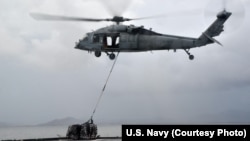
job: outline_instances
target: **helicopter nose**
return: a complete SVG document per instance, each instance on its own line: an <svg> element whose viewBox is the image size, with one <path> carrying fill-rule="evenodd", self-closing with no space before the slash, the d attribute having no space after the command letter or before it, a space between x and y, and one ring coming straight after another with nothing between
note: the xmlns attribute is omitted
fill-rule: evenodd
<svg viewBox="0 0 250 141"><path fill-rule="evenodd" d="M75 43L75 48L80 49L80 42L81 41Z"/></svg>
<svg viewBox="0 0 250 141"><path fill-rule="evenodd" d="M78 41L80 42L76 42L75 49L85 50L89 50L86 46L82 41Z"/></svg>

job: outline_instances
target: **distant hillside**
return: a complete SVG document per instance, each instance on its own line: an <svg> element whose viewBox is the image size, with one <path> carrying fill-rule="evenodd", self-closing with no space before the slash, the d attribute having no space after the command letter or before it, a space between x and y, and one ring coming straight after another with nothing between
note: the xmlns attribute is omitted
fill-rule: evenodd
<svg viewBox="0 0 250 141"><path fill-rule="evenodd" d="M40 126L61 126L68 125L66 126L74 124L79 124L83 123L83 120L77 119L72 117L69 117L61 119L57 119L44 123L37 125Z"/></svg>

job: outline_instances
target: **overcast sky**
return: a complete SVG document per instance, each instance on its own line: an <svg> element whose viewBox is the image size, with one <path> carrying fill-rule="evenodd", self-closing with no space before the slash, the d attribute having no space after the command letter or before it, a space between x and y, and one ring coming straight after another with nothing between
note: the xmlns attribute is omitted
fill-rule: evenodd
<svg viewBox="0 0 250 141"><path fill-rule="evenodd" d="M208 7L209 0L131 0L130 6L123 1L112 0L107 3L89 0L0 0L0 7L0 122L5 122L19 124L36 124L48 121L56 118L73 117L85 120L91 116L94 107L102 89L113 62L104 54L99 58L80 50L74 49L75 42L82 38L86 33L111 24L106 22L98 23L60 22L36 21L29 16L29 12L36 12L69 16L105 18L112 17L114 13L131 18L142 17L167 13L168 17L125 23L128 24L143 25L147 28L152 28L157 32L168 34L197 37L212 23L204 13ZM221 47L216 44L210 45L200 48L191 49L191 53L195 55L195 61L190 61L186 53L182 50L175 52L161 51L141 53L121 53L100 104L94 117L95 122L119 121L121 124L142 122L146 124L155 123L240 123L250 123L250 62L249 1L244 0L245 16L244 22L236 29L227 31L216 38L225 46ZM111 9L111 7L119 7Z"/></svg>

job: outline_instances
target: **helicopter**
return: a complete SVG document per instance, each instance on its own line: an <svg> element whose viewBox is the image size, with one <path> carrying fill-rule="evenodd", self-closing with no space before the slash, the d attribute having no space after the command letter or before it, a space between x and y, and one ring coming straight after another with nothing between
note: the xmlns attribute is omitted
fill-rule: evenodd
<svg viewBox="0 0 250 141"><path fill-rule="evenodd" d="M194 60L194 55L190 54L190 49L204 46L209 44L216 43L222 46L222 44L213 37L215 37L220 35L224 30L224 24L228 19L233 14L225 9L218 13L215 21L197 38L179 36L173 35L169 35L155 32L150 29L145 29L143 26L127 25L120 24L127 21L140 20L146 18L136 18L132 19L119 16L115 16L112 18L103 19L85 18L71 17L50 15L35 13L31 13L31 16L36 19L43 20L50 20L73 21L98 22L106 21L109 22L114 22L115 24L95 30L95 31L87 33L85 37L79 40L76 44L75 48L82 50L90 52L88 53L94 52L96 57L100 57L104 52L108 55L111 60L114 60L116 57L115 53L124 52L141 52L161 50L172 50L175 52L178 50L184 50L187 54L190 60Z"/></svg>

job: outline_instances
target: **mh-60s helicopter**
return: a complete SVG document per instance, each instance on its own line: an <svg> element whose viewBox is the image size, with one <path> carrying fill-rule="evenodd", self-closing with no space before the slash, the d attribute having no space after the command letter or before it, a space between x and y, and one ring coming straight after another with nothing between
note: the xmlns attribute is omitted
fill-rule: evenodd
<svg viewBox="0 0 250 141"><path fill-rule="evenodd" d="M109 21L117 23L107 27L101 28L95 31L89 33L75 45L76 49L84 50L90 52L94 52L96 57L100 57L103 51L107 54L112 61L117 56L113 53L118 52L139 52L159 50L173 50L175 51L179 49L184 50L188 55L190 60L194 60L194 56L188 51L192 48L204 46L208 44L217 43L221 46L221 43L212 37L219 36L223 30L225 21L233 14L231 12L227 12L225 9L217 14L217 18L211 26L197 38L184 37L180 36L168 35L154 32L150 29L146 29L142 26L126 25L119 24L126 21L139 20L144 18L131 19L117 16L110 19L102 19L82 18L59 16L48 15L42 14L32 14L33 17L37 19L53 20L72 21L83 21L94 22Z"/></svg>

